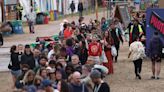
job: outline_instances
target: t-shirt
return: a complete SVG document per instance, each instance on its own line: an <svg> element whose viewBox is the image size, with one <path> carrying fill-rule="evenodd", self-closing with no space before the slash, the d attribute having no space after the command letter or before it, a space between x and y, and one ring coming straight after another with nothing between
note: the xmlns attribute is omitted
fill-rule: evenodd
<svg viewBox="0 0 164 92"><path fill-rule="evenodd" d="M108 84L105 82L98 85L95 85L93 91L94 92L110 92L110 88Z"/></svg>
<svg viewBox="0 0 164 92"><path fill-rule="evenodd" d="M145 53L145 49L142 43L138 41L134 41L136 42L131 43L129 50L132 54L132 58L131 56L132 60L136 60L141 58L142 59L144 57Z"/></svg>
<svg viewBox="0 0 164 92"><path fill-rule="evenodd" d="M89 55L90 56L100 56L102 53L102 49L99 43L93 43L93 42L89 44L89 49L88 47Z"/></svg>

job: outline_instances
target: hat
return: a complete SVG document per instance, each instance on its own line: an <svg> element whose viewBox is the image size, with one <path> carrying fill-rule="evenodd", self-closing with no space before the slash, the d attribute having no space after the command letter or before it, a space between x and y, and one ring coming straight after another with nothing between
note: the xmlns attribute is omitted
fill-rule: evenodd
<svg viewBox="0 0 164 92"><path fill-rule="evenodd" d="M103 72L101 73L107 74L109 70L107 70L109 69L102 65L94 65L94 69L99 69Z"/></svg>
<svg viewBox="0 0 164 92"><path fill-rule="evenodd" d="M51 86L52 82L50 80L46 79L42 81L43 88L44 87Z"/></svg>
<svg viewBox="0 0 164 92"><path fill-rule="evenodd" d="M92 70L92 71L90 75L91 78L101 78L101 73L97 70Z"/></svg>
<svg viewBox="0 0 164 92"><path fill-rule="evenodd" d="M30 48L30 45L25 45L25 48Z"/></svg>

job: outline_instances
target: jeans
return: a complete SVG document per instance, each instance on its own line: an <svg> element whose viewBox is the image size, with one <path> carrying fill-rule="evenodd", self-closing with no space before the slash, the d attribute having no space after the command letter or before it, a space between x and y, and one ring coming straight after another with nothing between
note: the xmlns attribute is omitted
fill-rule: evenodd
<svg viewBox="0 0 164 92"><path fill-rule="evenodd" d="M134 65L135 71L136 76L139 76L140 72L141 74L142 66L142 59L138 59L133 61Z"/></svg>
<svg viewBox="0 0 164 92"><path fill-rule="evenodd" d="M34 33L34 22L30 21L29 23L29 27L30 33Z"/></svg>

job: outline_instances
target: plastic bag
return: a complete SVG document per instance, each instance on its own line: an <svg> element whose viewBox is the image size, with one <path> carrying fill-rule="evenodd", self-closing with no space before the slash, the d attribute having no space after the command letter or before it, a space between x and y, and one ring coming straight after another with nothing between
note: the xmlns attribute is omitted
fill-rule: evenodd
<svg viewBox="0 0 164 92"><path fill-rule="evenodd" d="M104 51L102 51L102 54L100 58L101 62L106 63L108 62L106 55Z"/></svg>
<svg viewBox="0 0 164 92"><path fill-rule="evenodd" d="M117 55L117 51L115 46L111 46L111 53L113 57L116 57Z"/></svg>

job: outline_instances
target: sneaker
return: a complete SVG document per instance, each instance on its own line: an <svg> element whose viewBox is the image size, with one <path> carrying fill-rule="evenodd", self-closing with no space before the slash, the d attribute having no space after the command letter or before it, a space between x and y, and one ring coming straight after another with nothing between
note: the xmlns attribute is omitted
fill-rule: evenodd
<svg viewBox="0 0 164 92"><path fill-rule="evenodd" d="M157 77L156 80L159 80L161 78Z"/></svg>
<svg viewBox="0 0 164 92"><path fill-rule="evenodd" d="M141 80L141 76L139 75L138 74L138 79Z"/></svg>
<svg viewBox="0 0 164 92"><path fill-rule="evenodd" d="M152 76L151 79L155 79L155 76Z"/></svg>

